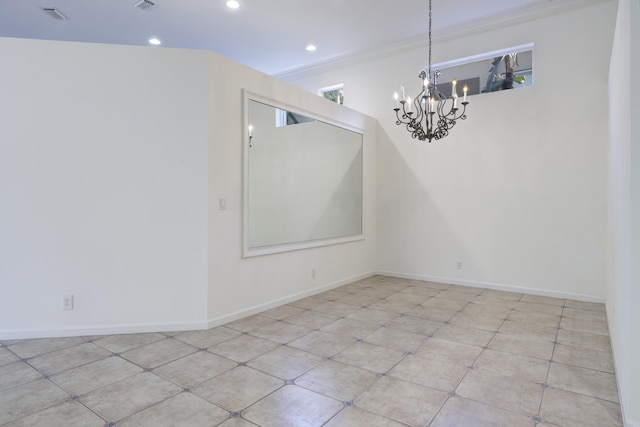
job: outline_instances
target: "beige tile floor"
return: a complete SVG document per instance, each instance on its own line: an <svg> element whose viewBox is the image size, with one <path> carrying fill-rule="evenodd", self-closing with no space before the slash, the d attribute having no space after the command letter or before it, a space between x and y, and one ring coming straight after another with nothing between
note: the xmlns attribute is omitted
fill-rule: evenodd
<svg viewBox="0 0 640 427"><path fill-rule="evenodd" d="M0 426L119 426L207 426L242 427L325 426L329 427L372 426L581 426L622 426L604 306L600 304L376 276L206 331L175 332L10 341L0 341Z"/></svg>

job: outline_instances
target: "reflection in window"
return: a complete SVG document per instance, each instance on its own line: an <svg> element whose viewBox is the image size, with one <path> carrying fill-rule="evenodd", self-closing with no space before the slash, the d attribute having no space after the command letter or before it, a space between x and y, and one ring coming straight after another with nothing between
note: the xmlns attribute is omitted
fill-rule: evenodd
<svg viewBox="0 0 640 427"><path fill-rule="evenodd" d="M333 85L328 87L322 88L318 90L318 95L322 96L327 99L333 102L340 104L344 104L344 84L339 84L337 85Z"/></svg>
<svg viewBox="0 0 640 427"><path fill-rule="evenodd" d="M285 110L281 109L275 108L275 127L279 127L315 121L316 120L311 118L300 114Z"/></svg>
<svg viewBox="0 0 640 427"><path fill-rule="evenodd" d="M482 54L434 65L433 68L442 71L441 81L437 84L442 93L451 93L451 80L457 77L457 87L467 86L469 95L514 89L533 85L533 44L520 46Z"/></svg>

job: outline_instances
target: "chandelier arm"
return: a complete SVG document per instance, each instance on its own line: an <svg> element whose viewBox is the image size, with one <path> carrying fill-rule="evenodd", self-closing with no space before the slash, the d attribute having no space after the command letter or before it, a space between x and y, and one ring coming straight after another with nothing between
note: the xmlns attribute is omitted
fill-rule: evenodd
<svg viewBox="0 0 640 427"><path fill-rule="evenodd" d="M442 105L439 109L438 112L441 117L446 118L451 120L466 119L466 107L468 104L468 102L462 102L462 109L458 108L451 108L448 113L445 114L445 105L446 100L442 101Z"/></svg>
<svg viewBox="0 0 640 427"><path fill-rule="evenodd" d="M394 108L395 113L396 111L397 123L395 124L409 124L416 121L416 118L412 116L414 114L411 110L407 111L407 101L401 101L402 109L398 108Z"/></svg>
<svg viewBox="0 0 640 427"><path fill-rule="evenodd" d="M424 113L424 111L421 105L421 98L418 96L412 101L414 105L416 113L415 117L414 118L417 123L421 123Z"/></svg>
<svg viewBox="0 0 640 427"><path fill-rule="evenodd" d="M463 102L462 105L463 107L461 112L458 118L462 120L466 120L467 116L466 115L466 108L468 104L468 102Z"/></svg>

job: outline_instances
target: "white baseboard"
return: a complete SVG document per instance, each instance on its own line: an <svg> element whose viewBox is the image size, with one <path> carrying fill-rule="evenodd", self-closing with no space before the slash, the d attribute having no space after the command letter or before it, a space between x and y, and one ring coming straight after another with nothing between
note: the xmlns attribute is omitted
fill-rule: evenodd
<svg viewBox="0 0 640 427"><path fill-rule="evenodd" d="M621 414L623 421L623 427L640 427L640 420L633 420L629 418L628 413L626 402L628 401L624 396L628 390L621 388L622 381L620 377L622 369L619 366L619 360L617 356L616 346L612 340L612 351L614 364L614 368L618 393L620 405Z"/></svg>
<svg viewBox="0 0 640 427"><path fill-rule="evenodd" d="M106 335L137 333L182 331L207 329L207 322L181 322L179 323L156 323L122 324L103 326L86 326L69 328L51 329L29 329L7 330L0 330L0 340L12 340L21 339L44 338L83 336Z"/></svg>
<svg viewBox="0 0 640 427"><path fill-rule="evenodd" d="M217 326L285 304L330 290L374 275L372 271L320 286L316 288L271 301L267 303L258 305L232 313L213 318L207 321L197 322L158 323L114 324L102 326L95 326L89 325L70 328L46 329L30 329L0 330L0 340L10 340L40 338L105 335L157 332L177 332L193 330L205 330Z"/></svg>
<svg viewBox="0 0 640 427"><path fill-rule="evenodd" d="M213 318L208 321L208 327L210 328L222 325L246 317L292 302L340 287L372 276L376 274L375 271L354 276L324 285L313 289L298 293L262 304L228 314Z"/></svg>
<svg viewBox="0 0 640 427"><path fill-rule="evenodd" d="M330 290L377 274L385 276L475 287L522 293L591 302L604 303L604 298L586 295L552 291L502 284L433 276L385 271L377 271L361 274L330 283L308 290L234 312L211 318L207 321L197 322L121 324L101 326L85 326L69 328L51 329L34 329L0 330L0 340L59 337L105 335L133 333L202 330L222 325L285 304ZM628 424L632 427L640 427L636 424Z"/></svg>
<svg viewBox="0 0 640 427"><path fill-rule="evenodd" d="M461 285L465 286L490 289L504 291L559 298L569 299L587 302L604 303L606 298L595 296L556 291L525 287L514 285L502 284L444 277L415 274L402 273L386 271L377 271L376 274L393 277L411 279L447 284Z"/></svg>

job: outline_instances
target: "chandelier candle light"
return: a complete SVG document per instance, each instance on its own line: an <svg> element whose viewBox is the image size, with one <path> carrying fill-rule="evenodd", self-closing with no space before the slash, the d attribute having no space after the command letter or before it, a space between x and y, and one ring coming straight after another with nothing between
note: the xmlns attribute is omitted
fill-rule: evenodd
<svg viewBox="0 0 640 427"><path fill-rule="evenodd" d="M457 87L457 81L453 79L452 84L451 98L447 98L438 90L437 81L442 72L437 70L432 72L432 2L429 0L428 63L428 72L422 71L418 77L423 82L421 92L413 99L405 94L405 86L401 85L401 98L399 98L398 92L394 92L396 120L396 125L405 125L407 130L411 133L412 138L417 138L422 141L426 140L430 142L434 139L438 140L447 136L457 121L466 119L467 96L468 86L463 87L463 98L460 109L458 100Z"/></svg>

